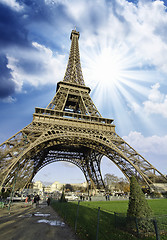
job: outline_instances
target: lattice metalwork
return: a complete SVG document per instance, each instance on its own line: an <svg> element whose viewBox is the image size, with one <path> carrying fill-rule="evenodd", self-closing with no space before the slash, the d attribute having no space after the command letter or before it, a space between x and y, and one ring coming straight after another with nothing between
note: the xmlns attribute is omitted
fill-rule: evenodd
<svg viewBox="0 0 167 240"><path fill-rule="evenodd" d="M71 47L70 51L69 60L67 66L66 72L64 78L64 82L77 83L75 84L85 85L82 73L81 65L80 61L79 46L78 40L79 38L79 32L78 32L75 30L73 30L70 38L72 42L71 43Z"/></svg>
<svg viewBox="0 0 167 240"><path fill-rule="evenodd" d="M73 113L85 115L96 116L101 117L101 115L97 109L89 95L90 89L86 87L78 87L71 83L69 84L63 82L59 82L58 84L58 88L56 94L52 100L47 107L47 109L50 109L60 111Z"/></svg>
<svg viewBox="0 0 167 240"><path fill-rule="evenodd" d="M0 160L0 182L1 186L6 186L11 187L17 175L16 188L22 188L28 185L39 170L51 163L61 161L66 161L74 164L81 169L88 184L98 188L104 188L100 167L102 157L105 156L115 163L116 165L128 179L133 175L137 176L138 181L148 186L152 186L159 176L165 180L167 180L165 176L161 173L120 137L116 134L113 119L102 118L96 107L90 97L90 88L85 86L82 74L79 56L79 49L78 45L79 33L73 30L71 36L72 41L70 55L65 76L63 81L58 83L55 96L46 108L35 108L35 112L33 115L33 121L27 126L13 136L2 144L0 146L1 159Z"/></svg>

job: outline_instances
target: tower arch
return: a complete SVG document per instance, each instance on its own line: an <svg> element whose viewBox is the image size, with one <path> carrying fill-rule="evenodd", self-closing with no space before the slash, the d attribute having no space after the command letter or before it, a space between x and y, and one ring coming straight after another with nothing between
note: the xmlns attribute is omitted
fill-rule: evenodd
<svg viewBox="0 0 167 240"><path fill-rule="evenodd" d="M39 170L48 164L52 162L61 161L65 161L70 162L74 164L81 169L89 185L93 182L97 188L103 188L104 184L100 168L100 165L102 157L105 156L111 160L122 172L129 180L131 176L135 175L140 182L148 186L153 183L151 178L152 174L152 171L156 171L150 163L149 163L122 139L121 142L124 146L124 151L121 151L117 144L113 142L113 139L107 138L102 134L97 137L92 130L92 134L85 135L85 132L81 132L80 134L76 133L76 127L74 127L73 132L69 133L66 132L67 128L65 127L66 130L62 131L59 134L52 130L46 132L41 136L41 140L36 142L36 144L33 143L31 147L26 148L21 156L17 160L10 169L10 172L17 171L16 169L20 167L24 170L24 177L27 182L24 181L24 185L28 184ZM7 173L5 178L3 184L7 181L12 183L13 174ZM18 176L22 174L21 170ZM25 176L27 172L28 176ZM20 166L17 165L19 162ZM72 127L70 129L72 132ZM133 156L131 158L128 156ZM31 156L31 159L28 157ZM23 175L22 178L23 181Z"/></svg>

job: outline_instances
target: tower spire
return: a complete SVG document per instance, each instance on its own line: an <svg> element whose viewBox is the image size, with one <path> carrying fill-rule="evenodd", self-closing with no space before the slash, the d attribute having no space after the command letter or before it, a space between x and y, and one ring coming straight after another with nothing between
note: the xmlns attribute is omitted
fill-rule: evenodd
<svg viewBox="0 0 167 240"><path fill-rule="evenodd" d="M65 74L63 81L66 82L72 83L80 85L85 85L82 73L81 65L80 61L79 46L78 40L80 35L78 31L77 32L75 27L75 30L72 30L70 38L71 40L71 46L69 58Z"/></svg>

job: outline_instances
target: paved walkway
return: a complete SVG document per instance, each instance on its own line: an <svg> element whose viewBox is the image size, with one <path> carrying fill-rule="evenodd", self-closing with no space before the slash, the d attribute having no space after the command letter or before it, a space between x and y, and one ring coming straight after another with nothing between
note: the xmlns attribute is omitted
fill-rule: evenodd
<svg viewBox="0 0 167 240"><path fill-rule="evenodd" d="M0 210L0 239L9 240L54 240L79 240L76 236L72 231L63 221L51 207L43 203L38 206L40 207L34 208L30 205L22 203L16 203L11 206L10 213L7 207Z"/></svg>

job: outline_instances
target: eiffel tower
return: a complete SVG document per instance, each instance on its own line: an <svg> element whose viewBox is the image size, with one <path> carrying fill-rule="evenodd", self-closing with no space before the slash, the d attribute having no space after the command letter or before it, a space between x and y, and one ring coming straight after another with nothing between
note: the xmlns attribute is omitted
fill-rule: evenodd
<svg viewBox="0 0 167 240"><path fill-rule="evenodd" d="M100 166L102 157L105 156L111 160L122 172L129 180L132 175L135 175L139 182L149 187L153 185L158 175L165 179L167 178L153 166L120 137L116 134L113 119L103 118L97 109L89 94L91 89L85 85L82 73L79 50L79 38L80 34L76 30L72 30L71 35L71 46L68 63L63 81L58 82L55 96L46 108L35 108L32 122L6 141L0 145L0 151L1 155L0 164L0 173L1 171L0 182L1 186L11 187L16 182L16 188L24 188L29 184L40 169L53 162L64 161L72 163L81 169L89 186L93 186L99 189L105 187L101 173ZM17 175L17 181L15 181Z"/></svg>

